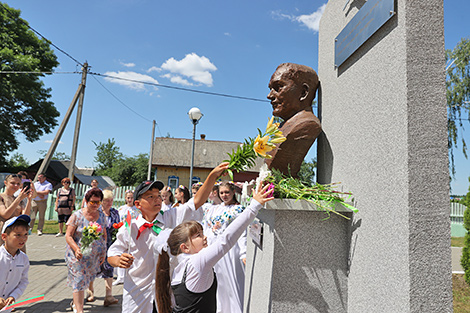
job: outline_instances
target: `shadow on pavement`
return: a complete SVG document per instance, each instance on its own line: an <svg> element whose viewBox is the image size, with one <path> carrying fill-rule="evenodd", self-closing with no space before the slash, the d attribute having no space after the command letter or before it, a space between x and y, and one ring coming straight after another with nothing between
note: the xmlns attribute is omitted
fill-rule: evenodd
<svg viewBox="0 0 470 313"><path fill-rule="evenodd" d="M37 265L56 266L63 266L65 265L65 261L62 257L62 259L53 259L49 260L31 261L30 259L30 266Z"/></svg>

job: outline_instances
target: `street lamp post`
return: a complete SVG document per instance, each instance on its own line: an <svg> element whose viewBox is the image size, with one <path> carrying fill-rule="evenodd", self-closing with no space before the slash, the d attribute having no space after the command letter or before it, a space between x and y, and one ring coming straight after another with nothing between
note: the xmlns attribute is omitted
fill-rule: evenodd
<svg viewBox="0 0 470 313"><path fill-rule="evenodd" d="M189 110L188 114L190 119L193 124L192 148L191 155L190 176L188 189L192 191L192 182L193 172L194 160L195 140L196 126L203 115L200 110L199 108L194 107Z"/></svg>

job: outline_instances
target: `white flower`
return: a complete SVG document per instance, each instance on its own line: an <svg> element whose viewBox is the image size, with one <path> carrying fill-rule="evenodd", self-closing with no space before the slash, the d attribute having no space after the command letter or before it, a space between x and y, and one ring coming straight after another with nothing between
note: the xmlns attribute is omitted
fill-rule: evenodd
<svg viewBox="0 0 470 313"><path fill-rule="evenodd" d="M271 175L271 171L268 168L267 164L265 162L261 167L260 169L258 178L256 180L256 188L259 188L260 184L269 176Z"/></svg>

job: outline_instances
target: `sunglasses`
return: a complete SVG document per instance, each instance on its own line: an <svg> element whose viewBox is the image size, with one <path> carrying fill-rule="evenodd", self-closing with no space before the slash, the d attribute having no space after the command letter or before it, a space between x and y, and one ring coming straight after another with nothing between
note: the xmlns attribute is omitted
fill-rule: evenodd
<svg viewBox="0 0 470 313"><path fill-rule="evenodd" d="M103 202L99 201L88 201L88 204L95 205L99 205Z"/></svg>
<svg viewBox="0 0 470 313"><path fill-rule="evenodd" d="M71 184L71 182L67 182L67 181L62 184Z"/></svg>
<svg viewBox="0 0 470 313"><path fill-rule="evenodd" d="M11 174L6 177L7 178L20 178L21 180L22 176L23 175L17 174Z"/></svg>

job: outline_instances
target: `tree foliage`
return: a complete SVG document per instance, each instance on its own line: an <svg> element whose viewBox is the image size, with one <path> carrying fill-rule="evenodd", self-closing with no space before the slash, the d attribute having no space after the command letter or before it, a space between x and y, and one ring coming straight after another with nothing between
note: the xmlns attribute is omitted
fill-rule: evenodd
<svg viewBox="0 0 470 313"><path fill-rule="evenodd" d="M454 154L454 147L457 148L458 144L458 130L463 127L462 119L470 119L470 39L462 38L461 40L453 50L446 50L446 60L448 64L446 72L447 77L446 81L447 93L446 92L448 111L448 144L450 159L451 172L455 175ZM461 139L462 151L467 158L467 147L463 136Z"/></svg>
<svg viewBox="0 0 470 313"><path fill-rule="evenodd" d="M57 160L64 161L69 160L72 158L64 152L55 151L52 157L51 156L51 160ZM46 150L38 150L37 153L41 155L42 158L46 158L45 157L48 151Z"/></svg>
<svg viewBox="0 0 470 313"><path fill-rule="evenodd" d="M30 164L28 160L21 154L17 152L13 154L12 154L10 158L7 163L9 168L20 168L25 169L30 166Z"/></svg>
<svg viewBox="0 0 470 313"><path fill-rule="evenodd" d="M315 168L317 167L317 163L316 159L311 159L310 163L305 161L305 160L302 162L301 167L298 173L299 179L302 181L311 185L315 185Z"/></svg>
<svg viewBox="0 0 470 313"><path fill-rule="evenodd" d="M120 151L120 149L116 144L114 138L113 138L104 143L101 142L97 144L94 142L97 153L96 157L93 159L98 163L97 172L96 170L97 175L108 176L119 186L134 186L146 180L148 168L148 154L141 154L131 157L124 156Z"/></svg>
<svg viewBox="0 0 470 313"><path fill-rule="evenodd" d="M0 73L0 165L5 165L8 153L18 148L19 143L17 137L19 133L23 134L28 141L33 142L37 140L46 133L50 133L57 124L57 118L59 114L53 103L49 101L51 88L45 88L44 83L39 79L46 74L34 73ZM58 65L57 58L47 41L39 38L27 26L27 22L20 18L20 11L11 8L4 3L0 3L0 71L45 72L50 72Z"/></svg>
<svg viewBox="0 0 470 313"><path fill-rule="evenodd" d="M107 143L97 143L93 141L97 154L94 160L97 164L97 175L103 175L110 176L110 172L115 164L116 165L118 161L122 160L123 156L124 155L120 152L120 148L116 146L114 138L108 139Z"/></svg>

